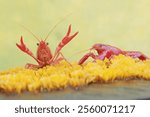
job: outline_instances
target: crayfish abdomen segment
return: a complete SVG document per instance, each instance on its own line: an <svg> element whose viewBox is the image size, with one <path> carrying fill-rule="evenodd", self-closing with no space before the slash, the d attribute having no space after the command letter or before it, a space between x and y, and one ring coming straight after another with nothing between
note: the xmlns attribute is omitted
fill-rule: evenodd
<svg viewBox="0 0 150 117"><path fill-rule="evenodd" d="M139 58L141 60L145 60L149 59L147 56L140 52L136 51L124 51L126 52L125 55L128 56L132 57L133 58Z"/></svg>

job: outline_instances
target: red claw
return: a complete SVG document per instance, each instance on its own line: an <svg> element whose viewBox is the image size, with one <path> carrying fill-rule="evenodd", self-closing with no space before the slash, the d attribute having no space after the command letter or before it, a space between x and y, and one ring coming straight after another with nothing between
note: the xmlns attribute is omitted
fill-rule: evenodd
<svg viewBox="0 0 150 117"><path fill-rule="evenodd" d="M74 34L70 36L71 30L71 25L69 25L68 30L66 35L58 45L56 49L55 53L57 53L68 43L79 33L77 32Z"/></svg>
<svg viewBox="0 0 150 117"><path fill-rule="evenodd" d="M70 23L67 34L65 35L68 36L69 36L71 31L71 25Z"/></svg>
<svg viewBox="0 0 150 117"><path fill-rule="evenodd" d="M20 50L29 55L33 58L39 63L41 63L33 54L26 46L23 41L23 37L21 35L20 41L20 45L16 43L16 45Z"/></svg>
<svg viewBox="0 0 150 117"><path fill-rule="evenodd" d="M16 46L21 50L25 52L26 48L26 47L23 41L23 37L21 35L20 44L20 45L16 43Z"/></svg>

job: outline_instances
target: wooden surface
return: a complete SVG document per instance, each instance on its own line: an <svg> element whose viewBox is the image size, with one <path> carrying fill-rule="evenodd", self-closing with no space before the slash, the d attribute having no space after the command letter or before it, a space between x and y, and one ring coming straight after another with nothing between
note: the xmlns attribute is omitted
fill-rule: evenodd
<svg viewBox="0 0 150 117"><path fill-rule="evenodd" d="M88 86L83 87L79 89L75 89L69 88L62 90L49 92L45 92L36 94L26 92L18 95L19 94L11 94L7 95L2 93L0 93L0 99L32 99L40 99L44 100L55 99L72 99L70 100L77 99L97 99L119 99L150 99L150 81L140 80L132 80L128 81L114 81L113 83L101 84L92 84Z"/></svg>

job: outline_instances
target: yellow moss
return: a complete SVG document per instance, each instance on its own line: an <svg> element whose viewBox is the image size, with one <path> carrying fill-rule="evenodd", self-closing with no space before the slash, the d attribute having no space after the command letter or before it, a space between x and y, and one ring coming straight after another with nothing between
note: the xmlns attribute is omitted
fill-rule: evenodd
<svg viewBox="0 0 150 117"><path fill-rule="evenodd" d="M119 55L110 60L106 59L104 61L98 60L95 62L89 62L82 65L78 65L77 63L72 63L71 65L64 61L60 62L61 63L53 66L47 66L43 68L35 70L22 68L14 68L4 71L0 72L0 90L4 91L5 92L13 92L20 93L24 91L36 92L38 91L49 90L47 91L65 88L69 86L74 87L78 87L82 86L87 85L90 83L101 81L107 82L120 78L118 79L134 78L132 77L142 78L148 80L150 79L150 60L144 61L142 61L121 55Z"/></svg>

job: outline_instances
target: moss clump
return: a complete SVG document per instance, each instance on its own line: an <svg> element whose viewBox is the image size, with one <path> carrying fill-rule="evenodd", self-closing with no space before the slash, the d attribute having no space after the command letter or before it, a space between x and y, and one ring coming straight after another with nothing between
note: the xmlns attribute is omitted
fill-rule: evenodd
<svg viewBox="0 0 150 117"><path fill-rule="evenodd" d="M117 56L116 56L111 60L106 59L103 61L98 60L95 62L88 62L86 63L81 66L76 63L72 63L72 66L67 63L67 62L63 61L59 64L52 66L47 66L43 68L36 70L21 68L14 68L4 71L0 72L0 90L4 91L5 92L13 92L20 93L24 91L36 92L39 91L48 90L48 91L57 89L61 89L69 86L73 87L77 87L86 85L90 83L101 81L106 82L112 81L118 79L118 78L123 80L124 79L128 78L129 79L134 77L137 78L142 78L148 80L150 79L150 60L144 61L138 60L140 59L135 59L121 55Z"/></svg>

